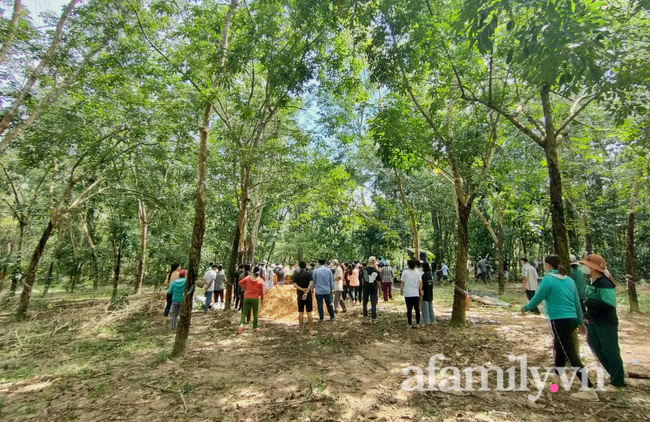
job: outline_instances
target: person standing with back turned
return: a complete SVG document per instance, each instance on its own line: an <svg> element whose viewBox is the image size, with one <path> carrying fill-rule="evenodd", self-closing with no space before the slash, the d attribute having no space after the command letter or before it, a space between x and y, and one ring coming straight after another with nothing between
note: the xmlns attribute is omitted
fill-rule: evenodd
<svg viewBox="0 0 650 422"><path fill-rule="evenodd" d="M313 271L313 280L314 290L316 295L317 307L319 315L319 322L324 321L324 315L323 302L324 300L331 320L335 320L334 308L332 302L332 292L334 289L334 277L331 270L325 266L326 260L324 259L319 259L319 267Z"/></svg>
<svg viewBox="0 0 650 422"><path fill-rule="evenodd" d="M381 286L382 278L376 266L376 258L372 256L368 259L367 266L362 270L363 280L363 316L367 318L368 316L368 308L367 310L368 300L371 302L371 323L375 324L377 316L377 308L378 296L381 290Z"/></svg>
<svg viewBox="0 0 650 422"><path fill-rule="evenodd" d="M536 269L530 264L528 262L527 258L523 257L521 258L522 270L522 289L525 293L529 301L534 297L536 292L538 288L538 274ZM536 307L532 309L532 313L539 315L540 313L539 309Z"/></svg>
<svg viewBox="0 0 650 422"><path fill-rule="evenodd" d="M259 332L258 323L259 308L260 304L263 304L264 296L264 279L260 275L260 270L257 265L253 270L252 274L243 278L243 279L238 282L244 291L243 300L243 307L240 321L240 325L237 331L238 335L242 333L247 314L252 310L253 318L253 326L254 332Z"/></svg>

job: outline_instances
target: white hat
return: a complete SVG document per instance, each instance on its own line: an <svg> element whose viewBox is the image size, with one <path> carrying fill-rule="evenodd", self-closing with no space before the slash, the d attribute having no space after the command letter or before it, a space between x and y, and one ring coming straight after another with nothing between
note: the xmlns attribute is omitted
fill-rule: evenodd
<svg viewBox="0 0 650 422"><path fill-rule="evenodd" d="M376 262L376 257L372 256L370 258L369 256L368 262L369 266L371 264L375 264Z"/></svg>
<svg viewBox="0 0 650 422"><path fill-rule="evenodd" d="M385 263L386 266L389 266L390 264L390 260L386 260Z"/></svg>

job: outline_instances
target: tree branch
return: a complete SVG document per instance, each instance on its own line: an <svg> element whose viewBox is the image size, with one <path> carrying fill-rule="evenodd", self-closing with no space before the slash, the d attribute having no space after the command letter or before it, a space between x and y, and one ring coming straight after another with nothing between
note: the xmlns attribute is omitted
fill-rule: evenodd
<svg viewBox="0 0 650 422"><path fill-rule="evenodd" d="M195 83L193 79L184 72L176 65L174 65L170 59L154 44L147 34L143 26L138 12L131 2L129 0L129 5L134 12L136 16L140 30L144 37L153 49L166 61L176 69L185 79L191 83L193 87L197 90L199 94L203 94L203 90Z"/></svg>
<svg viewBox="0 0 650 422"><path fill-rule="evenodd" d="M3 41L2 46L0 50L0 64L3 63L7 55L13 41L14 34L15 34L18 23L22 9L21 0L15 0L14 5L12 17L4 40Z"/></svg>
<svg viewBox="0 0 650 422"><path fill-rule="evenodd" d="M89 51L82 61L72 74L67 77L60 85L50 90L45 98L39 102L37 106L27 119L22 122L6 134L0 142L0 153L4 152L8 145L12 141L33 124L35 120L41 116L51 104L55 102L74 82L79 74L90 60L93 57L107 45L105 44L100 44Z"/></svg>
<svg viewBox="0 0 650 422"><path fill-rule="evenodd" d="M14 100L12 106L7 112L0 122L0 134L3 134L9 126L19 108L27 96L49 62L52 58L62 38L64 27L74 7L79 0L71 0L60 17L50 45L34 70L17 96Z"/></svg>
<svg viewBox="0 0 650 422"><path fill-rule="evenodd" d="M575 100L575 101L571 107L569 116L561 123L555 134L556 137L559 136L566 127L592 102L596 99L596 94L590 95L584 95ZM579 107L580 102L588 97L590 99L580 106Z"/></svg>

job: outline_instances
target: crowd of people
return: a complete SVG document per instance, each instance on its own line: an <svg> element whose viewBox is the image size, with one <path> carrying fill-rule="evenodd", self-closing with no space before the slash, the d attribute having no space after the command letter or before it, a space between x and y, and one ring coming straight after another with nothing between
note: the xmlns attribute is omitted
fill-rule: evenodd
<svg viewBox="0 0 650 422"><path fill-rule="evenodd" d="M410 326L430 325L435 322L433 307L433 285L435 280L446 280L449 275L449 268L442 262L434 272L435 265L413 259L408 261L403 271L395 270L389 260L370 257L366 262L341 262L336 259L329 261L323 259L309 264L301 262L294 266L272 265L268 268L265 260L253 267L250 263L238 265L233 284L231 299L235 309L242 312L241 322L237 332L242 333L245 323L253 319L253 330L259 331L258 320L259 308L263 301L265 291L278 284L291 284L296 288L300 331L304 332L307 326L311 334L315 333L312 314L315 300L319 323L325 320L325 310L330 320L334 320L339 310L345 314L350 306L361 306L363 315L372 325L376 321L378 300L381 296L385 302L393 300L393 285L399 283L401 293L406 299L407 321ZM181 269L179 263L173 263L165 281L168 291L164 315L169 318L169 329L175 330L184 293L186 271ZM211 263L203 276L201 284L205 292L204 313L216 308L225 300L227 277L221 265Z"/></svg>
<svg viewBox="0 0 650 422"><path fill-rule="evenodd" d="M385 302L392 300L394 285L398 283L401 294L405 301L407 324L413 328L434 324L433 295L434 281L448 279L450 269L443 263L437 266L414 259L409 260L402 271L394 270L389 260L370 258L364 262L343 262L322 259L309 265L303 261L294 266L273 265L268 268L264 261L254 267L250 264L242 264L237 269L232 291L235 309L241 311L240 323L236 333L242 333L246 322L253 320L253 331L258 332L259 309L264 299L265 291L278 284L292 284L296 291L296 303L300 333L315 334L313 311L315 300L319 324L326 320L325 310L330 321L335 320L338 312L346 313L349 306L362 306L362 316L373 325L377 318L377 305L381 296ZM610 376L612 386L625 387L623 364L618 343L618 324L615 287L605 261L600 255L591 254L579 261L572 254L570 269L563 268L558 255L548 255L543 262L544 275L540 282L539 271L524 257L520 258L522 288L529 302L521 308L522 313L530 312L540 314L539 306L544 302L544 311L551 325L557 381L560 373L568 362L588 389L574 394L578 398L593 400L598 399L580 358L577 331L587 334L587 343ZM175 262L171 267L165 282L168 287L164 315L169 317L169 329L175 330L184 293L186 272ZM205 295L204 313L213 308L212 297L215 305L224 301L227 278L222 266L212 263L202 278ZM477 274L489 273L487 257L477 264Z"/></svg>

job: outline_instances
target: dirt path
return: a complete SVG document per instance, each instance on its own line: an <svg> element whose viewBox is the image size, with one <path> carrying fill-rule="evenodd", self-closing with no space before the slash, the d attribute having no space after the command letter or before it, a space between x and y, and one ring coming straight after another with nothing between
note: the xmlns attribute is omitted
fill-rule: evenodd
<svg viewBox="0 0 650 422"><path fill-rule="evenodd" d="M262 320L262 332L236 335L237 313L194 314L187 358L173 361L166 356L174 337L166 331L152 296L143 296L116 313L107 313L105 300L80 302L73 307L57 306L38 310L31 322L16 324L3 317L0 330L0 363L3 373L0 388L0 419L4 421L148 421L154 419L170 421L390 421L405 420L428 421L483 421L650 420L650 381L633 380L625 392L600 393L600 403L574 402L566 392L551 394L546 387L537 402L529 400L525 391L424 392L403 390L404 369L414 365L426 368L432 355L442 354L447 358L437 366L513 366L507 356L527 354L529 365L550 366L552 359L547 322L541 317L517 314L515 307L508 309L473 306L468 315L473 324L463 331L448 327L449 307L445 300L446 290L437 291L435 310L439 320L434 327L407 329L400 297L393 303L380 303L380 315L377 325L364 324L357 305L331 323L318 324L318 336L299 336L295 322ZM649 329L646 315L631 317L621 311L621 349L627 370L650 374ZM582 337L581 351L588 366L596 363ZM494 388L495 377L490 376L489 387Z"/></svg>

